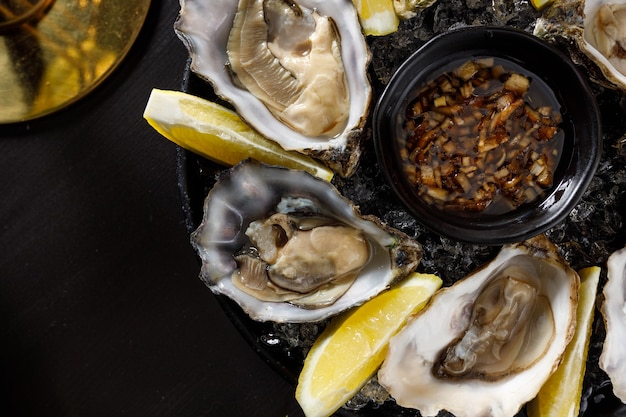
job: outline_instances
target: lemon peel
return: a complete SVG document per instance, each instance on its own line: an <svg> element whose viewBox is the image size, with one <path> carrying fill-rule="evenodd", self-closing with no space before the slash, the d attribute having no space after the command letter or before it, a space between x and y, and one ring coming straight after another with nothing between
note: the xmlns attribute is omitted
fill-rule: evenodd
<svg viewBox="0 0 626 417"><path fill-rule="evenodd" d="M552 4L555 0L531 0L532 5L536 10L540 11Z"/></svg>
<svg viewBox="0 0 626 417"><path fill-rule="evenodd" d="M526 411L529 417L578 417L582 387L594 314L594 307L601 268L597 267L589 267L578 272L581 278L581 285L579 289L579 300L577 310L577 322L574 335L566 349L561 363L555 372L542 387L535 399L528 403Z"/></svg>
<svg viewBox="0 0 626 417"><path fill-rule="evenodd" d="M252 158L270 165L275 165L297 170L303 170L327 181L331 180L333 176L332 170L308 156L295 152L286 151L276 143L266 138L245 123L238 114L219 104L179 91L153 89L146 105L143 117L154 129L169 140L190 151L225 166L232 166L248 158Z"/></svg>
<svg viewBox="0 0 626 417"><path fill-rule="evenodd" d="M356 394L371 377L382 363L386 354L389 339L404 325L408 317L422 309L431 297L442 286L442 280L437 276L429 274L412 273L409 277L390 289L360 306L334 319L316 341L306 357L296 390L296 398L307 417L328 417Z"/></svg>
<svg viewBox="0 0 626 417"><path fill-rule="evenodd" d="M393 0L352 0L357 11L364 35L383 36L392 33L398 30L399 18L396 12L393 4Z"/></svg>

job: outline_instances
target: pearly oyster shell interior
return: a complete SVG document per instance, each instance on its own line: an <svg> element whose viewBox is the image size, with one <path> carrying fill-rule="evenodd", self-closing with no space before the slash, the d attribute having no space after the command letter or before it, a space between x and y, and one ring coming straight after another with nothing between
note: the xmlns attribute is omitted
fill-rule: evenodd
<svg viewBox="0 0 626 417"><path fill-rule="evenodd" d="M603 288L604 301L601 308L601 312L605 323L606 331L606 336L599 362L600 367L607 373L613 386L613 392L622 402L626 403L626 281L626 247L613 253L607 261L607 282Z"/></svg>
<svg viewBox="0 0 626 417"><path fill-rule="evenodd" d="M191 242L202 262L201 278L214 293L226 295L238 303L251 318L258 321L291 322L308 322L321 320L365 302L414 270L420 262L422 254L421 245L402 233L385 225L374 216L362 216L352 203L340 195L333 185L303 172L264 165L253 161L246 161L224 172L205 200L203 221L191 237ZM346 291L330 305L322 304L314 306L309 302L307 308L290 301L266 301L241 290L233 281L233 275L240 268L234 257L243 248L250 246L250 239L246 232L252 222L265 219L278 212L301 212L303 208L306 213L332 219L337 223L359 230L366 238L370 248L370 254L367 261ZM284 200L297 201L299 205L294 205L285 209L280 207ZM327 242L328 251L334 251L333 242Z"/></svg>
<svg viewBox="0 0 626 417"><path fill-rule="evenodd" d="M233 76L229 69L228 44L239 2L238 0L180 0L180 12L174 28L177 34L189 51L192 71L211 84L218 95L233 105L241 117L262 134L280 144L284 149L298 151L315 157L323 161L342 176L350 176L356 171L362 150L362 142L365 138L364 126L368 115L372 93L367 70L370 59L370 53L364 38L355 8L350 0L298 0L297 4L301 7L331 19L338 33L340 57L344 67L349 101L349 114L340 131L325 135L308 135L301 133L277 118L263 101L242 86Z"/></svg>

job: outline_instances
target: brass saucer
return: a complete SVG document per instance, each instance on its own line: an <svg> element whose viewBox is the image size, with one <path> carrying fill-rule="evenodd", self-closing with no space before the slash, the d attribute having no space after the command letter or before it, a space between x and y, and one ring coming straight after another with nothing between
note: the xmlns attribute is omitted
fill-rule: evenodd
<svg viewBox="0 0 626 417"><path fill-rule="evenodd" d="M145 20L151 0L0 0L0 124L30 120L56 111L76 101L92 90L112 72L126 55L136 38Z"/></svg>

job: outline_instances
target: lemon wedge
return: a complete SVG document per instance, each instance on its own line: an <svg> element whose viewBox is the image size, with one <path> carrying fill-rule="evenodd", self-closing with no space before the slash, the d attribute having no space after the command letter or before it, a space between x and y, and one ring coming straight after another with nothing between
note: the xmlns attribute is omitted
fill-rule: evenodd
<svg viewBox="0 0 626 417"><path fill-rule="evenodd" d="M404 325L408 317L423 308L431 297L442 285L441 279L435 275L414 273L399 284L360 306L334 319L316 341L306 357L296 390L296 398L307 417L327 417L337 410L358 392L380 366L386 354L389 339Z"/></svg>
<svg viewBox="0 0 626 417"><path fill-rule="evenodd" d="M365 35L380 36L386 35L398 31L399 19L394 9L393 0L352 0L357 10L363 31Z"/></svg>
<svg viewBox="0 0 626 417"><path fill-rule="evenodd" d="M185 93L177 91L153 89L145 108L143 116L152 127L166 138L186 149L223 165L232 166L249 157L268 164L281 166L296 170L303 170L330 182L333 176L333 171L311 158L296 152L286 151L276 143L266 138L247 125L236 113L216 103Z"/></svg>
<svg viewBox="0 0 626 417"><path fill-rule="evenodd" d="M579 300L577 310L577 320L576 329L573 337L566 349L561 363L554 374L543 385L536 398L527 405L527 413L529 417L575 417L579 415L579 411L583 380L594 314L594 308L600 273L600 267L589 267L578 272L581 278L581 285L579 289Z"/></svg>
<svg viewBox="0 0 626 417"><path fill-rule="evenodd" d="M531 3L534 8L539 11L540 11L548 6L554 2L554 0L531 0Z"/></svg>

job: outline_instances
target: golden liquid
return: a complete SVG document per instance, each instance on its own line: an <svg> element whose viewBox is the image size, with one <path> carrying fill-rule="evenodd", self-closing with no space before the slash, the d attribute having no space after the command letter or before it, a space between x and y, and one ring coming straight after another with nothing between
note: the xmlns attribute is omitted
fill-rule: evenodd
<svg viewBox="0 0 626 417"><path fill-rule="evenodd" d="M150 0L0 0L0 124L29 120L54 112L76 101L92 90L105 79L126 55L142 26L150 4Z"/></svg>

